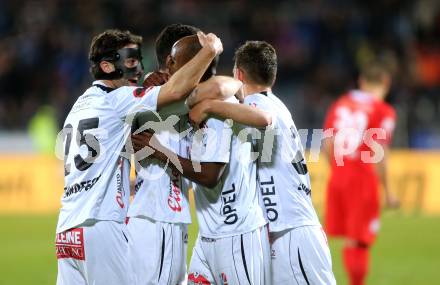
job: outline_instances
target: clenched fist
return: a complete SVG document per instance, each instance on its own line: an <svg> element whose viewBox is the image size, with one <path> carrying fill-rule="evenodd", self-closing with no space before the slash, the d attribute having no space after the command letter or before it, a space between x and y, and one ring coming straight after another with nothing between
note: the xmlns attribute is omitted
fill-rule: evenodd
<svg viewBox="0 0 440 285"><path fill-rule="evenodd" d="M205 34L202 32L198 32L197 35L200 43L202 47L208 49L213 52L216 56L222 53L223 51L223 46L221 40L214 34L213 33Z"/></svg>

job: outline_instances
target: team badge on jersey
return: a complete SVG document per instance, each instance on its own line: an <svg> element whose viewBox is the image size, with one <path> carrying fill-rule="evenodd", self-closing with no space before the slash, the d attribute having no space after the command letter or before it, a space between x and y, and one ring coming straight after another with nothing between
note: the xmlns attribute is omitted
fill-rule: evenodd
<svg viewBox="0 0 440 285"><path fill-rule="evenodd" d="M138 98L142 98L150 89L154 87L154 86L146 88L143 87L137 88L133 90L133 93L134 97Z"/></svg>

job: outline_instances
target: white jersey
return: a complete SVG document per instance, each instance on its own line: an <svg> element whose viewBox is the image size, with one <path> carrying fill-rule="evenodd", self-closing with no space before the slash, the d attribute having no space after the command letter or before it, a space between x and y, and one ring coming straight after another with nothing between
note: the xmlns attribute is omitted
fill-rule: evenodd
<svg viewBox="0 0 440 285"><path fill-rule="evenodd" d="M123 222L126 216L130 193L129 184L129 176L130 166L129 161L121 156L121 152L130 133L131 127L131 122L125 122L128 115L138 111L156 110L160 86L148 89L137 87L123 87L112 90L99 81L95 81L92 87L86 90L84 94L78 98L67 117L64 126L64 131L67 135L64 140L65 186L57 228L57 233L97 220L108 220Z"/></svg>
<svg viewBox="0 0 440 285"><path fill-rule="evenodd" d="M266 224L261 206L260 207L256 179L256 162L252 159L253 143L250 136L246 135L253 130L236 124L231 127L232 120L223 121L210 117L206 122L205 127L194 133L191 152L192 161L225 163L226 165L220 181L214 188L208 188L194 183L196 209L199 226L199 233L201 237L216 238L238 235L252 231Z"/></svg>
<svg viewBox="0 0 440 285"><path fill-rule="evenodd" d="M266 111L272 115L272 129L264 134L264 139L259 140L259 144L260 156L258 160L258 176L262 201L266 210L266 216L270 223L269 228L271 232L275 232L307 225L320 225L317 215L312 204L310 179L304 156L304 152L298 132L289 111L282 101L277 98L274 94L268 93L267 95L259 94L254 94L246 96L244 103L254 106Z"/></svg>
<svg viewBox="0 0 440 285"><path fill-rule="evenodd" d="M179 172L169 167L164 163L154 159L146 159L141 162L143 168L137 173L136 178L135 195L127 213L129 217L147 217L156 221L171 223L191 223L191 219L188 196L189 181L181 176ZM137 125L141 126L146 122L161 122L154 127L155 134L161 144L177 154L182 155L180 140L180 133L184 132L188 127L186 126L188 109L185 103L181 101L163 108L158 114L149 117L145 116L137 118ZM170 160L167 164L171 164Z"/></svg>

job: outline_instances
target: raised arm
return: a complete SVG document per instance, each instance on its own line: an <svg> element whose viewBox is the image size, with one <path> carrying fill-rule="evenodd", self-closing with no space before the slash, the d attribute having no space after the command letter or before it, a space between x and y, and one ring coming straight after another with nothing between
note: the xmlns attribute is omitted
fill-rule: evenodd
<svg viewBox="0 0 440 285"><path fill-rule="evenodd" d="M226 119L230 119L241 124L259 128L264 128L272 124L272 116L271 114L260 109L252 106L217 100L204 100L192 108L189 114L190 118L194 123L199 124L205 120L209 116L214 116Z"/></svg>
<svg viewBox="0 0 440 285"><path fill-rule="evenodd" d="M224 50L219 38L213 34L206 35L199 31L198 36L202 49L187 63L174 74L171 77L168 82L163 85L158 96L157 105L158 110L167 105L185 98L197 85L213 59Z"/></svg>

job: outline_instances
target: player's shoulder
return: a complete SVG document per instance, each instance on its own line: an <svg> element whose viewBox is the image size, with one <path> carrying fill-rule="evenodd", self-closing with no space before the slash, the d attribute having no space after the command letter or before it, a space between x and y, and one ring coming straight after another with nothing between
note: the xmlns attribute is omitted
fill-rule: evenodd
<svg viewBox="0 0 440 285"><path fill-rule="evenodd" d="M244 100L244 104L257 106L258 104L269 103L270 101L268 97L267 96L260 93L255 93L253 94L247 95Z"/></svg>
<svg viewBox="0 0 440 285"><path fill-rule="evenodd" d="M336 97L330 105L332 107L334 107L342 105L346 105L350 104L351 100L350 95L349 93L342 93L344 94L340 94L337 98Z"/></svg>
<svg viewBox="0 0 440 285"><path fill-rule="evenodd" d="M394 107L390 104L386 102L378 100L375 107L376 110L375 110L378 115L382 117L386 117L395 118L396 116L396 112Z"/></svg>
<svg viewBox="0 0 440 285"><path fill-rule="evenodd" d="M92 87L87 88L76 100L72 106L72 107L68 115L68 117L73 114L75 114L79 112L79 111L92 109L102 105L103 101L104 99L105 101L105 96L102 96L102 94L99 89L98 89L94 86L90 86Z"/></svg>
<svg viewBox="0 0 440 285"><path fill-rule="evenodd" d="M390 113L395 113L395 108L390 104L384 101L379 101L378 104L378 109L379 107L382 111Z"/></svg>
<svg viewBox="0 0 440 285"><path fill-rule="evenodd" d="M146 95L147 95L152 92L158 91L160 88L160 86L143 87L139 86L122 86L110 92L111 95L123 95L125 96L130 95L136 98L141 98Z"/></svg>

